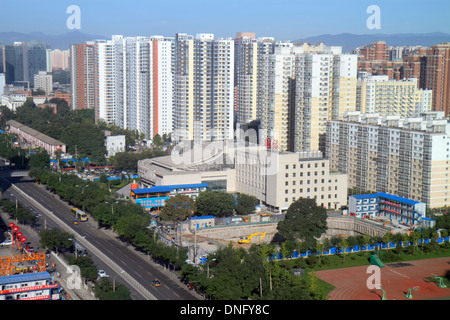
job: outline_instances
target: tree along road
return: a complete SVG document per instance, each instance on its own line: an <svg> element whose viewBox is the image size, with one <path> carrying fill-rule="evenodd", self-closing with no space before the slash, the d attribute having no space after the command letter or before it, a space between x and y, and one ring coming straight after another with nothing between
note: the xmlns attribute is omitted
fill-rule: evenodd
<svg viewBox="0 0 450 320"><path fill-rule="evenodd" d="M57 227L74 235L77 241L84 245L98 268L106 271L111 278L128 286L134 300L196 300L194 296L182 286L177 279L161 266L154 263L150 257L136 251L132 246L128 246L118 239L116 235L109 230L98 229L98 224L92 218L87 222L81 222L77 225L73 225L73 217L70 213L71 206L62 200L56 195L45 190L45 186L35 184L33 180L28 177L3 177L0 181L0 186L3 191L3 197L15 201L16 198L22 205L32 208L41 214L37 228L51 228ZM152 283L153 279L159 279L162 285L155 288Z"/></svg>

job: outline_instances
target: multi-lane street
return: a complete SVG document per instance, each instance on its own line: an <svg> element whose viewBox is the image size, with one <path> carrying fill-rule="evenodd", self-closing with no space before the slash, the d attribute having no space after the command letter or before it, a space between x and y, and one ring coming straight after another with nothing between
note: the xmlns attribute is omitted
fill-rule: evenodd
<svg viewBox="0 0 450 320"><path fill-rule="evenodd" d="M36 226L40 229L47 228L58 228L74 235L76 240L84 244L98 269L104 269L111 279L126 285L130 290L133 300L146 300L150 299L165 300L192 300L196 299L169 271L151 261L150 257L142 254L119 240L111 230L99 229L97 223L92 218L85 222L81 222L77 225L73 225L73 217L70 213L70 205L62 200L56 195L45 190L45 186L35 184L33 180L28 177L15 177L5 174L0 176L0 186L3 191L2 197L21 203L24 207L29 207L41 214ZM162 286L156 287L151 283L155 278L160 280Z"/></svg>

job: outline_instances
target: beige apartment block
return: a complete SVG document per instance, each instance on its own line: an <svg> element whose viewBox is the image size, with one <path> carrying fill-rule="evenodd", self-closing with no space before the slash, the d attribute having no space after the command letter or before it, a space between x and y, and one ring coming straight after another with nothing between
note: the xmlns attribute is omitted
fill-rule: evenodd
<svg viewBox="0 0 450 320"><path fill-rule="evenodd" d="M357 92L356 109L362 113L377 113L382 116L389 115L398 115L404 118L418 116L422 113L431 111L432 107L432 90L424 90L418 88L418 79L414 78L399 80L392 80L386 75L379 75L373 76L366 72L360 72L357 85Z"/></svg>
<svg viewBox="0 0 450 320"><path fill-rule="evenodd" d="M358 112L350 112L345 115L343 120L333 120L328 122L327 133L326 156L330 162L330 168L348 174L348 188L356 188L363 192L385 192L418 201L424 202L431 208L450 206L450 194L449 190L450 182L450 121L444 117L444 112L427 112L416 118L402 118L398 116L381 116L377 114L362 114Z"/></svg>

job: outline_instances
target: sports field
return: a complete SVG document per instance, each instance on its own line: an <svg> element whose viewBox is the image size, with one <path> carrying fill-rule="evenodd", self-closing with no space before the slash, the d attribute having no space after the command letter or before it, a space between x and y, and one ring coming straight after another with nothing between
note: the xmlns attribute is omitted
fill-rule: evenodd
<svg viewBox="0 0 450 320"><path fill-rule="evenodd" d="M381 286L385 293L386 300L418 300L450 298L450 287L441 288L434 282L428 279L433 275L438 276L444 276L450 273L450 257L423 260L405 261L387 264L380 269L380 276ZM329 283L336 287L329 293L329 300L381 300L383 296L383 291L379 289L370 290L367 286L367 280L372 274L372 272L367 273L368 266L321 271L316 272L318 278ZM411 287L417 291L411 290L412 299L405 297Z"/></svg>

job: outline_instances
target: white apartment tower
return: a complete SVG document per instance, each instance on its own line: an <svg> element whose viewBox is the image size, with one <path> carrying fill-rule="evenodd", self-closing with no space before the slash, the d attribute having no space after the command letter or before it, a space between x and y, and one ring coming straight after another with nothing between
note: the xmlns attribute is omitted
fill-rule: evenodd
<svg viewBox="0 0 450 320"><path fill-rule="evenodd" d="M253 120L257 119L258 76L258 71L261 65L262 57L266 54L272 54L274 46L274 38L260 38L256 39L254 33L237 33L235 41L235 99L236 123L241 124L248 123Z"/></svg>
<svg viewBox="0 0 450 320"><path fill-rule="evenodd" d="M136 130L148 139L152 138L157 134L162 135L172 132L172 47L173 39L159 36L149 37L124 37L116 34L110 41L96 41L98 61L98 119L131 130Z"/></svg>
<svg viewBox="0 0 450 320"><path fill-rule="evenodd" d="M342 117L344 112L356 110L357 55L342 54L341 47L328 47L321 44L314 46L304 45L296 45L281 42L275 44L274 53L263 55L258 78L258 117L261 121L261 135L270 139L272 148L275 140L275 147L282 151L324 151L325 145L326 122L331 119L338 119Z"/></svg>
<svg viewBox="0 0 450 320"><path fill-rule="evenodd" d="M356 107L357 58L357 56L342 54L340 47L325 47L323 52L309 53L301 53L296 55L294 118L293 140L293 150L298 151L319 150L324 151L325 144L326 122L332 119L340 119L346 111L354 111Z"/></svg>
<svg viewBox="0 0 450 320"><path fill-rule="evenodd" d="M264 54L260 61L258 91L258 110L257 115L261 122L261 131L262 135L260 138L263 142L270 138L272 142L270 147L283 151L289 150L288 146L290 122L290 106L294 73L294 61L295 57L292 53L293 44L289 43L276 43L274 54Z"/></svg>
<svg viewBox="0 0 450 320"><path fill-rule="evenodd" d="M173 94L174 108L173 112L174 134L174 141L192 140L199 141L225 140L233 138L234 96L234 43L232 39L214 39L214 34L198 34L194 37L186 34L176 34L174 49L173 69L174 73Z"/></svg>

